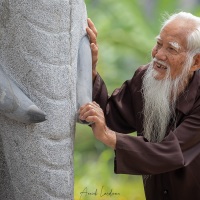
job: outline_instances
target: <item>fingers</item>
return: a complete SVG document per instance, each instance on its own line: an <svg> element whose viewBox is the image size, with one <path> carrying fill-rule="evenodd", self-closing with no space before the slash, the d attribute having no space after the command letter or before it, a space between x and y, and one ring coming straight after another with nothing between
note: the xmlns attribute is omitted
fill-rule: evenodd
<svg viewBox="0 0 200 200"><path fill-rule="evenodd" d="M95 102L90 102L92 103L89 103L81 107L79 113L79 118L82 120L84 120L88 122L98 122L98 120L104 120L104 115L102 110L99 105Z"/></svg>
<svg viewBox="0 0 200 200"><path fill-rule="evenodd" d="M87 103L87 104L80 107L79 113L81 117L85 115L86 115L86 113L90 112L91 114L95 114L94 111L102 112L100 111L102 111L99 105L95 102L90 102L92 103Z"/></svg>
<svg viewBox="0 0 200 200"><path fill-rule="evenodd" d="M100 105L98 104L94 101L93 100L93 104L100 108Z"/></svg>
<svg viewBox="0 0 200 200"><path fill-rule="evenodd" d="M96 28L94 24L90 18L87 19L87 20L89 28L93 31L96 37L97 37L97 35L98 33Z"/></svg>
<svg viewBox="0 0 200 200"><path fill-rule="evenodd" d="M90 43L95 43L93 44L97 45L97 38L94 32L93 31L93 30L88 27L86 27L86 30L89 37Z"/></svg>
<svg viewBox="0 0 200 200"><path fill-rule="evenodd" d="M98 60L98 53L97 36L97 30L94 24L91 20L91 19L88 18L88 27L86 29L90 42L91 47L92 59L92 68L93 72L92 73L93 81L95 78L97 73L96 68L96 67Z"/></svg>
<svg viewBox="0 0 200 200"><path fill-rule="evenodd" d="M88 27L86 29L87 32L90 40L90 43L95 43L93 44L97 45L97 31L96 27L95 27L93 22L88 18Z"/></svg>
<svg viewBox="0 0 200 200"><path fill-rule="evenodd" d="M93 69L95 69L98 61L98 49L97 45L96 45L93 43L91 43L92 58L92 65Z"/></svg>

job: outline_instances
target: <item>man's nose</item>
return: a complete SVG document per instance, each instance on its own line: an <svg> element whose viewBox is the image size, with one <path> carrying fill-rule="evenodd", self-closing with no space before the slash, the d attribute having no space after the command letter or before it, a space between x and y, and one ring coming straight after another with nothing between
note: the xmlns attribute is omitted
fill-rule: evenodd
<svg viewBox="0 0 200 200"><path fill-rule="evenodd" d="M167 54L164 48L161 48L157 50L155 54L155 58L157 58L159 60L166 61L167 57Z"/></svg>

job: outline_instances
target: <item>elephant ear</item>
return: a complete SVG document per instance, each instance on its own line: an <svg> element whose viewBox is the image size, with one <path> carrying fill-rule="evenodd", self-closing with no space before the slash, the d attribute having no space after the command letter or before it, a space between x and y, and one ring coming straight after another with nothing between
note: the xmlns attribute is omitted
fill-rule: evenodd
<svg viewBox="0 0 200 200"><path fill-rule="evenodd" d="M46 120L46 114L35 105L22 91L6 74L3 70L1 64L0 67L0 114L4 115L12 119L26 124L42 122Z"/></svg>

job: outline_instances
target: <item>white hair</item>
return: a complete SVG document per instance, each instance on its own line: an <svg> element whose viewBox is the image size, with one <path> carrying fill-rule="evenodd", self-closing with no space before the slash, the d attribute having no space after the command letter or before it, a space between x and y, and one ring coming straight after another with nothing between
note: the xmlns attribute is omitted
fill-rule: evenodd
<svg viewBox="0 0 200 200"><path fill-rule="evenodd" d="M189 24L191 24L191 21L194 25L193 30L188 34L187 39L187 45L188 51L191 56L193 56L199 53L200 53L200 17L195 16L190 13L184 12L181 12L173 14L171 16L167 15L168 19L163 22L161 30L167 25L174 20L178 19L183 20Z"/></svg>

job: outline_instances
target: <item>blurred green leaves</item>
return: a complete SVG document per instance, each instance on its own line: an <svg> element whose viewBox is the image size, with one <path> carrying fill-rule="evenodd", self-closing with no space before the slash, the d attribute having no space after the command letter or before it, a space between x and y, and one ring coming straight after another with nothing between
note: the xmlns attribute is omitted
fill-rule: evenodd
<svg viewBox="0 0 200 200"><path fill-rule="evenodd" d="M86 156L86 160L84 160L80 153L75 155L75 194L74 199L77 200L81 199L84 200L130 200L128 199L135 200L144 200L144 193L142 185L142 181L140 177L136 176L121 175L117 175L113 173L113 151L109 149L106 149L100 153L98 157L93 161ZM119 195L107 196L101 196L102 187L104 192L109 192L112 190L113 193L119 193ZM97 190L98 195L91 195L87 194L81 195L81 193L86 187L89 192L93 192ZM77 162L80 165L76 165Z"/></svg>
<svg viewBox="0 0 200 200"><path fill-rule="evenodd" d="M98 32L99 56L98 70L103 77L108 86L108 89L110 93L117 87L118 87L122 84L124 80L131 78L135 70L141 65L148 63L151 58L151 50L155 43L155 37L159 34L159 30L165 13L169 13L169 14L183 10L183 6L186 12L192 10L183 5L183 1L179 0L122 0L85 0L87 7L88 15L94 22L97 28ZM197 11L194 13L198 13L197 7L193 7Z"/></svg>
<svg viewBox="0 0 200 200"><path fill-rule="evenodd" d="M89 17L93 20L96 25L98 31L99 57L99 62L98 67L99 71L104 78L108 86L110 93L117 86L119 87L125 79L130 78L133 74L135 70L139 65L144 64L148 62L150 58L150 52L153 45L157 30L151 24L151 19L144 15L145 11L143 6L136 1L124 0L125 1L103 0L99 1L87 0L86 2L88 10Z"/></svg>
<svg viewBox="0 0 200 200"><path fill-rule="evenodd" d="M127 79L131 78L137 68L141 65L148 63L151 58L151 50L155 42L155 37L159 34L159 30L161 26L162 20L164 14L178 12L182 10L191 12L199 17L200 13L200 9L199 5L191 7L191 0L118 0L85 0L89 16L95 24L98 31L99 59L98 66L98 70L106 83L110 93L117 87L118 87ZM83 200L145 200L141 177L126 175L115 175L113 171L113 164L114 152L106 147L100 142L95 140L89 126L78 125L76 133L74 161L75 169L75 200L80 199L80 192L86 187L92 191L96 189L100 190L102 186L108 189L112 189L120 193L119 197L102 198L91 196L84 197Z"/></svg>

